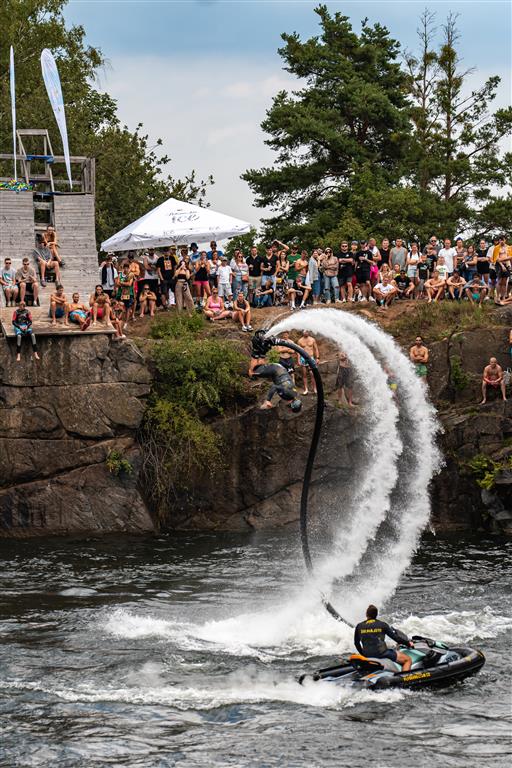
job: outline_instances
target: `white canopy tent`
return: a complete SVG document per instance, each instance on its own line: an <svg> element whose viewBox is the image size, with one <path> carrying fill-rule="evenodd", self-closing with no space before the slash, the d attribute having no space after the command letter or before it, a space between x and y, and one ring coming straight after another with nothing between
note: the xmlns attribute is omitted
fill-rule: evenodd
<svg viewBox="0 0 512 768"><path fill-rule="evenodd" d="M101 248L105 251L123 251L182 244L201 243L213 240L220 240L249 232L251 225L244 221L204 208L170 198L166 201L102 243Z"/></svg>

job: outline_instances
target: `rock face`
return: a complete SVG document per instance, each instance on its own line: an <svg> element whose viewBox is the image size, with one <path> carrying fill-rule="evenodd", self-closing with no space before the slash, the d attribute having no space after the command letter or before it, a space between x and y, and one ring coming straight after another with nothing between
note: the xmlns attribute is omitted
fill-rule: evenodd
<svg viewBox="0 0 512 768"><path fill-rule="evenodd" d="M153 523L137 486L140 450L136 442L136 432L142 417L151 379L143 358L132 343L115 341L104 335L40 338L41 362L35 362L26 354L21 363L15 363L12 345L5 343L0 345L0 536L11 537L87 532L146 531L153 529ZM117 451L133 465L134 473L115 476L108 471L105 463L110 451Z"/></svg>

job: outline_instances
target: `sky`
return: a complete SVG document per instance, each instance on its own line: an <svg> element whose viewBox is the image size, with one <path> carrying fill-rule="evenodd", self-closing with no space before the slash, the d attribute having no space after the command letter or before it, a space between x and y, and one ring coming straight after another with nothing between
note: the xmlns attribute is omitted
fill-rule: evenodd
<svg viewBox="0 0 512 768"><path fill-rule="evenodd" d="M152 140L163 139L163 151L172 157L171 175L181 177L194 168L201 179L213 174L216 184L207 191L212 208L256 224L266 213L254 207L252 191L239 176L247 169L273 165L274 154L264 143L265 136L260 127L274 95L281 89L293 90L298 82L282 69L282 61L277 52L283 32L298 32L304 40L319 33L317 17L313 10L318 2L287 0L71 0L65 11L67 22L84 26L88 43L101 48L107 63L100 73L99 86L117 99L119 119L133 130L140 121ZM369 2L354 0L350 2L325 2L329 9L348 15L357 31L363 18L384 24L405 49L415 50L418 18L425 7L436 12L439 27L449 12L458 13L464 66L476 68L471 80L477 86L493 73L503 78L496 103L503 106L512 102L512 5L510 0L470 0L451 2L444 0L384 0Z"/></svg>

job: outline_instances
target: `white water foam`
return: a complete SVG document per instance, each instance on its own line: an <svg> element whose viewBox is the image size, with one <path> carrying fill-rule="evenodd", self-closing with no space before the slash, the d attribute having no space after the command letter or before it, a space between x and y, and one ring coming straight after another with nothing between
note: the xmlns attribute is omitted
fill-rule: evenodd
<svg viewBox="0 0 512 768"><path fill-rule="evenodd" d="M379 603L385 601L395 590L401 575L410 562L421 533L427 525L430 513L428 485L433 474L440 467L440 456L434 441L438 428L434 410L429 402L425 388L416 375L412 365L389 335L356 314L330 309L317 309L299 313L280 322L270 330L277 335L284 330L307 328L332 340L342 346L362 381L368 376L365 366L355 352L352 339L356 336L370 351L372 359L393 372L397 381L401 431L405 449L400 458L399 488L394 491L392 508L386 516L390 532L380 541L378 550L374 549L368 567L342 596L343 609L348 617L355 619L369 601ZM377 504L372 511L372 520L364 522L359 514L353 516L354 525L348 539L344 538L338 543L350 551L349 562L354 565L358 563L368 542L375 534L383 518L382 511ZM378 390L373 390L366 407L370 408L390 396L386 373L382 367ZM324 576L329 573L333 578L348 574L345 566L340 571L339 554L335 551L322 567ZM376 466L380 470L377 477L372 477L373 489L376 495L380 496L380 488L388 473L382 471L377 462L368 461L369 467ZM396 480L397 462L395 457L391 462L390 470ZM387 416L378 410L383 424L387 423ZM362 536L358 529L362 522L365 529ZM379 443L379 455L384 454Z"/></svg>
<svg viewBox="0 0 512 768"><path fill-rule="evenodd" d="M304 612L302 606L294 612L291 605L283 611L278 607L261 613L243 614L231 618L199 624L175 622L171 620L157 620L118 609L108 616L101 628L108 634L127 640L135 640L145 637L156 638L182 651L204 651L254 659L266 663L292 655L298 661L320 656L338 656L353 650L353 630L346 625L334 621L316 601L316 607ZM391 617L406 633L428 636L449 642L476 642L497 637L500 633L512 630L512 617L497 614L490 606L477 611L455 611L429 614L425 616Z"/></svg>
<svg viewBox="0 0 512 768"><path fill-rule="evenodd" d="M398 477L397 467L403 448L397 429L398 409L387 383L387 375L374 355L355 333L345 328L339 321L340 315L347 314L332 310L328 311L304 311L287 318L271 329L272 334L278 334L284 330L305 329L333 340L345 351L357 373L358 381L361 388L360 399L367 403L378 402L378 408L367 408L365 412L365 439L366 453L371 454L378 445L380 455L386 457L386 471L382 472L382 465L378 462L369 460L364 462L364 473L353 479L350 490L354 495L349 519L338 518L339 532L334 545L335 553L314 569L321 590L329 588L334 577L340 578L351 574L366 549L368 543L375 535L380 524L386 517L390 509L390 495L396 484ZM340 547L341 543L343 559L340 559Z"/></svg>

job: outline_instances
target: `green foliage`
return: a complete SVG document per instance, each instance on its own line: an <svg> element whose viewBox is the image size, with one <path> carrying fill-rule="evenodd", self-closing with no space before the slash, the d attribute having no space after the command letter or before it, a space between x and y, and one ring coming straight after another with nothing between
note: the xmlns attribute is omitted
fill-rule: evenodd
<svg viewBox="0 0 512 768"><path fill-rule="evenodd" d="M450 367L450 381L455 390L460 392L464 390L470 382L470 378L463 368L460 356L454 355L449 357Z"/></svg>
<svg viewBox="0 0 512 768"><path fill-rule="evenodd" d="M158 315L151 327L150 332L153 339L162 339L167 337L176 338L183 338L191 334L195 334L205 329L206 325L204 319L204 315L196 312L194 313L174 313L167 315Z"/></svg>
<svg viewBox="0 0 512 768"><path fill-rule="evenodd" d="M302 42L298 34L282 34L284 45L279 52L284 61L285 69L306 83L300 90L289 95L285 90L277 94L262 126L269 137L266 142L277 154L277 161L272 167L247 171L243 176L256 195L257 206L273 206L278 215L266 222L268 236L278 233L285 239L298 235L303 243L310 245L338 225L343 211L352 208L353 187L364 169L366 189L378 189L383 193L399 180L401 166L405 156L410 128L407 114L406 77L398 61L399 45L379 23L371 26L364 20L359 34L354 33L348 17L337 12L332 16L325 5L316 8L321 27L321 35Z"/></svg>
<svg viewBox="0 0 512 768"><path fill-rule="evenodd" d="M97 77L105 63L102 51L85 43L86 31L80 26L67 27L63 12L68 0L3 0L0 4L0 152L11 152L12 132L9 81L9 46L14 45L16 74L17 120L18 128L48 128L55 154L62 154L62 144L41 75L40 54L45 46L54 52L60 74L64 98L71 154L96 157L96 210L97 238L100 242L168 197L203 202L207 187L214 180L198 181L193 171L180 180L163 174L171 159L155 152L162 143L160 139L151 148L147 136L142 134L140 124L133 133L118 123L116 100L96 89ZM0 175L12 175L12 161L0 163Z"/></svg>
<svg viewBox="0 0 512 768"><path fill-rule="evenodd" d="M152 356L157 372L157 379L145 417L140 440L143 447L143 474L146 487L156 509L164 516L170 503L193 486L192 476L211 475L223 464L222 452L224 448L222 441L209 422L212 417L222 414L226 406L246 391L242 374L245 358L231 340L205 335L203 318L198 315L178 315L161 320L152 335L159 340L153 344Z"/></svg>
<svg viewBox="0 0 512 768"><path fill-rule="evenodd" d="M231 238L228 242L224 252L228 259L232 258L236 249L240 249L246 257L248 256L251 248L254 244L258 247L258 251L263 251L262 247L258 242L258 234L256 228L251 228L249 233Z"/></svg>
<svg viewBox="0 0 512 768"><path fill-rule="evenodd" d="M266 143L277 153L274 166L247 170L243 176L255 194L257 206L272 208L276 215L265 221L267 238L277 232L287 240L296 237L309 248L321 241L332 245L342 238L418 235L423 242L433 233L449 236L470 228L475 235L508 230L512 214L512 197L506 194L512 160L512 153L501 151L500 142L512 132L512 107L490 111L500 80L495 75L470 93L468 78L472 71L461 69L460 44L455 15L450 14L439 36L435 24L435 14L426 10L420 20L418 51L401 53L399 43L378 23L371 27L365 19L358 34L354 31L347 16L329 12L324 4L315 9L320 21L320 34L303 42L297 33L281 35L285 44L280 50L285 69L301 81L298 91L277 93L262 125L267 135Z"/></svg>
<svg viewBox="0 0 512 768"><path fill-rule="evenodd" d="M497 324L495 318L495 311L489 302L479 305L474 305L469 302L445 301L437 303L415 302L408 312L403 314L387 326L387 330L395 337L410 339L419 334L431 341L438 341L454 333L454 330L460 331L491 327Z"/></svg>
<svg viewBox="0 0 512 768"><path fill-rule="evenodd" d="M477 454L467 463L467 467L475 477L477 484L482 488L488 490L492 489L496 481L497 476L503 471L512 470L512 457L510 456L501 461L495 461L483 454Z"/></svg>
<svg viewBox="0 0 512 768"><path fill-rule="evenodd" d="M123 456L119 451L114 449L109 451L107 458L105 463L109 472L117 477L122 473L129 474L133 474L133 468L131 463L126 459Z"/></svg>

